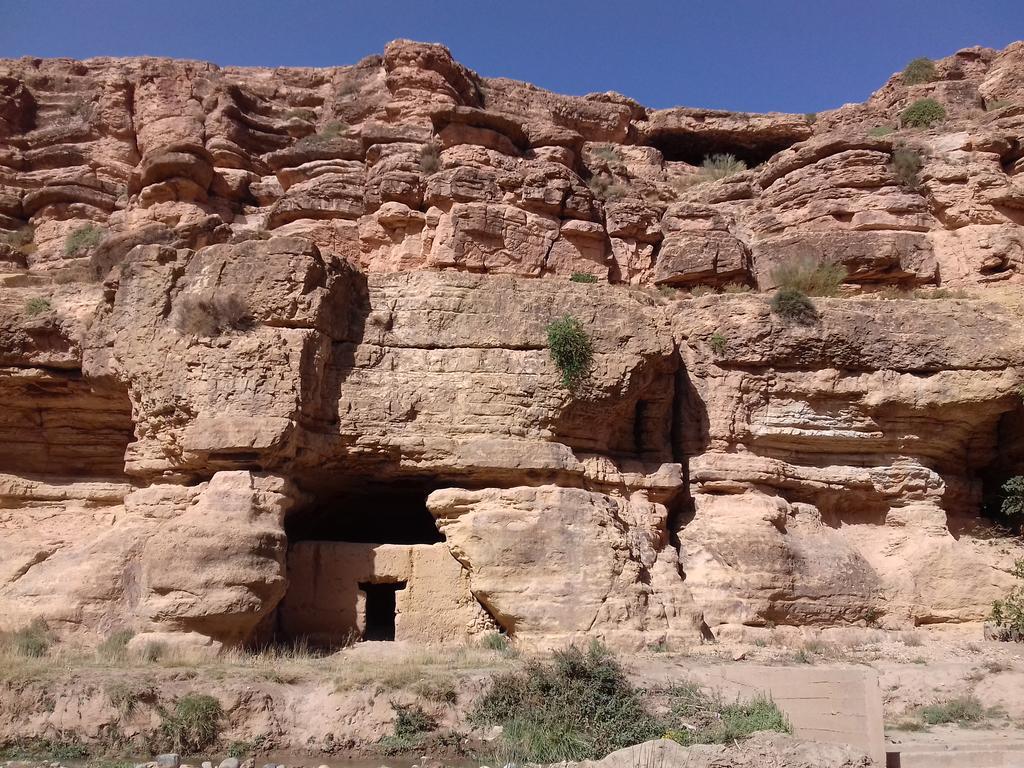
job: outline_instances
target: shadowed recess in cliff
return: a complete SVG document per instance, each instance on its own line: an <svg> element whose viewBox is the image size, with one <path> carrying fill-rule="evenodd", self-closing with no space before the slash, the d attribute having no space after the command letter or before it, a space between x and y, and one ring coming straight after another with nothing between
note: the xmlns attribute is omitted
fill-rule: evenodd
<svg viewBox="0 0 1024 768"><path fill-rule="evenodd" d="M285 526L289 542L308 541L325 541L388 544L431 544L445 541L426 506L426 497L439 485L425 480L396 480L385 483L364 483L317 492L311 503L290 513L286 519Z"/></svg>
<svg viewBox="0 0 1024 768"><path fill-rule="evenodd" d="M695 131L667 128L652 130L646 138L645 143L660 151L667 162L682 162L699 167L706 158L716 155L730 155L744 162L749 169L767 161L776 154L788 148L801 139L797 137L778 137L764 138L755 136L739 138L730 134L710 131Z"/></svg>

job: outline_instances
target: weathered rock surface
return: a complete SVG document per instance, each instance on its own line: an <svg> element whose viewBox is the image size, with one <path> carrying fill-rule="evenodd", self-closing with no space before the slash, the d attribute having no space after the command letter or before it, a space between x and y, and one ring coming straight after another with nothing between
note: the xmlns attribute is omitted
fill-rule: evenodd
<svg viewBox="0 0 1024 768"><path fill-rule="evenodd" d="M908 87L897 74L867 102L816 116L746 115L694 109L650 110L614 92L573 98L466 70L442 46L402 41L350 68L258 70L158 59L0 61L0 231L0 630L42 617L63 631L102 634L119 627L207 646L309 636L327 645L370 630L418 641L454 639L499 628L527 642L550 645L590 634L633 645L769 624L801 626L979 624L1008 585L1019 542L983 535L982 500L1024 465L1022 279L1024 264L1024 48L967 49L937 63L938 81ZM770 312L767 295L732 293L731 284L768 291L779 266L797 258L845 266L844 298L818 300L815 324L789 325ZM567 392L547 348L546 325L567 314L580 320L593 345L593 365L584 391ZM898 115L914 98L943 100L948 119L928 129L898 128ZM919 286L968 287L977 298L881 301L863 294ZM716 181L701 175L702 160L732 153L751 168ZM661 292L703 286L729 287L723 295L669 301ZM893 162L895 152L916 154L921 164L913 179Z"/></svg>

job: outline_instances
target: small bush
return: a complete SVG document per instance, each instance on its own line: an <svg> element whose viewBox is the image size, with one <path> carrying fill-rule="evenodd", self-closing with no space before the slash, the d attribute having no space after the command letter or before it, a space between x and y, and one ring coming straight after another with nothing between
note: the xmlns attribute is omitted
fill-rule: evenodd
<svg viewBox="0 0 1024 768"><path fill-rule="evenodd" d="M251 323L252 319L245 301L237 293L231 292L220 293L212 291L179 295L175 301L170 318L172 324L179 332L198 336L211 337L231 329L246 329Z"/></svg>
<svg viewBox="0 0 1024 768"><path fill-rule="evenodd" d="M394 735L400 737L418 735L436 730L438 726L436 720L417 704L405 705L391 703L396 715L394 727Z"/></svg>
<svg viewBox="0 0 1024 768"><path fill-rule="evenodd" d="M110 635L99 645L97 650L101 658L110 661L120 661L126 658L127 654L127 647L134 634L131 630L120 630Z"/></svg>
<svg viewBox="0 0 1024 768"><path fill-rule="evenodd" d="M1002 500L999 512L1005 518L1011 520L1024 517L1024 476L1019 475L1010 478L1001 486Z"/></svg>
<svg viewBox="0 0 1024 768"><path fill-rule="evenodd" d="M471 714L471 719L478 724L503 725L499 754L507 763L524 761L546 763L568 760L598 759L612 751L660 736L664 731L664 724L651 714L613 656L601 645L594 642L586 652L574 647L555 653L552 663L530 662L525 671L497 675Z"/></svg>
<svg viewBox="0 0 1024 768"><path fill-rule="evenodd" d="M994 601L991 614L991 620L1001 632L1005 639L1024 639L1024 557L1015 561L1013 575L1023 583L1012 588L1005 598Z"/></svg>
<svg viewBox="0 0 1024 768"><path fill-rule="evenodd" d="M421 680L413 686L413 691L427 700L438 703L454 704L458 698L458 694L453 682L449 679L444 680Z"/></svg>
<svg viewBox="0 0 1024 768"><path fill-rule="evenodd" d="M804 118L806 122L810 125L814 125L817 120L817 114L813 112L808 112L810 113L805 113Z"/></svg>
<svg viewBox="0 0 1024 768"><path fill-rule="evenodd" d="M145 685L138 687L134 687L128 682L115 682L105 688L105 692L112 705L117 709L123 718L130 717L138 708L140 703L146 701L155 702L157 698L157 693L154 687Z"/></svg>
<svg viewBox="0 0 1024 768"><path fill-rule="evenodd" d="M4 232L0 236L0 241L8 245L17 250L22 250L33 242L35 232L34 227L30 225L26 225L16 230Z"/></svg>
<svg viewBox="0 0 1024 768"><path fill-rule="evenodd" d="M727 294L736 294L747 293L751 291L751 287L746 284L734 282L729 282L722 286L722 293Z"/></svg>
<svg viewBox="0 0 1024 768"><path fill-rule="evenodd" d="M570 281L578 283L583 283L591 284L599 282L597 276L587 273L573 273L570 278Z"/></svg>
<svg viewBox="0 0 1024 768"><path fill-rule="evenodd" d="M920 184L918 174L922 167L923 163L919 153L911 148L901 147L894 150L892 157L892 164L895 175L902 185L912 189L917 189Z"/></svg>
<svg viewBox="0 0 1024 768"><path fill-rule="evenodd" d="M498 632L489 632L483 636L480 642L482 646L487 649L503 652L509 650L509 641L507 636Z"/></svg>
<svg viewBox="0 0 1024 768"><path fill-rule="evenodd" d="M747 168L745 162L730 154L715 154L705 158L702 164L700 173L706 180L716 180L725 178L746 170Z"/></svg>
<svg viewBox="0 0 1024 768"><path fill-rule="evenodd" d="M31 624L13 632L4 634L0 632L0 640L15 653L21 656L31 658L40 658L47 655L54 639L45 621L41 619L35 619Z"/></svg>
<svg viewBox="0 0 1024 768"><path fill-rule="evenodd" d="M961 726L974 723L979 723L987 718L988 711L975 696L961 696L942 702L937 702L921 709L921 718L927 725L935 725L955 723Z"/></svg>
<svg viewBox="0 0 1024 768"><path fill-rule="evenodd" d="M440 150L436 144L425 144L420 151L419 163L420 171L427 175L437 172L440 168Z"/></svg>
<svg viewBox="0 0 1024 768"><path fill-rule="evenodd" d="M101 241L103 237L103 230L93 224L89 224L74 231L66 238L64 246L64 252L66 256L74 256L97 246Z"/></svg>
<svg viewBox="0 0 1024 768"><path fill-rule="evenodd" d="M831 297L837 294L842 283L847 276L846 268L842 265L832 261L819 262L812 258L790 259L780 265L772 272L772 277L779 288L796 290L808 296Z"/></svg>
<svg viewBox="0 0 1024 768"><path fill-rule="evenodd" d="M315 110L308 108L300 108L289 109L284 115L286 119L299 119L308 122L314 122L317 116Z"/></svg>
<svg viewBox="0 0 1024 768"><path fill-rule="evenodd" d="M216 698L203 694L188 694L175 702L173 713L161 710L161 730L175 752L188 753L196 753L214 745L219 737L221 720L224 712Z"/></svg>
<svg viewBox="0 0 1024 768"><path fill-rule="evenodd" d="M771 299L770 306L771 310L785 320L801 324L811 324L817 321L818 317L817 311L812 301L800 289L790 288L779 288Z"/></svg>
<svg viewBox="0 0 1024 768"><path fill-rule="evenodd" d="M726 337L716 331L709 339L709 345L716 356L720 356L724 354L726 349L727 343Z"/></svg>
<svg viewBox="0 0 1024 768"><path fill-rule="evenodd" d="M304 137L295 143L295 147L299 149L312 149L323 148L333 140L348 134L350 127L345 123L341 121L331 121L324 125L325 126L316 133Z"/></svg>
<svg viewBox="0 0 1024 768"><path fill-rule="evenodd" d="M890 126L877 126L872 128L868 131L868 135L872 137L879 138L892 134L895 129Z"/></svg>
<svg viewBox="0 0 1024 768"><path fill-rule="evenodd" d="M550 324L546 328L549 351L560 373L563 386L571 392L578 390L588 378L592 367L593 349L592 344L578 319L570 315L566 315Z"/></svg>
<svg viewBox="0 0 1024 768"><path fill-rule="evenodd" d="M151 663L157 662L167 654L167 647L165 643L157 641L147 643L143 650L142 656L144 661Z"/></svg>
<svg viewBox="0 0 1024 768"><path fill-rule="evenodd" d="M946 111L935 99L927 98L916 101L905 109L900 116L903 125L914 127L928 127L946 118Z"/></svg>
<svg viewBox="0 0 1024 768"><path fill-rule="evenodd" d="M620 162L621 158L617 150L613 146L604 145L593 150L593 154L597 157L609 163Z"/></svg>
<svg viewBox="0 0 1024 768"><path fill-rule="evenodd" d="M608 176L603 174L599 174L591 177L588 183L588 187L594 196L600 200L609 201L620 199L628 193L628 187L622 184L616 183Z"/></svg>
<svg viewBox="0 0 1024 768"><path fill-rule="evenodd" d="M934 63L929 59L925 57L920 57L909 62L903 71L902 76L903 82L908 85L920 84L935 81L938 76Z"/></svg>
<svg viewBox="0 0 1024 768"><path fill-rule="evenodd" d="M739 741L758 731L773 731L790 734L792 730L786 717L770 698L758 696L749 701L724 704L716 698L705 695L695 685L684 685L670 690L672 716L675 720L685 723L690 727L684 730L671 730L668 737L686 746L698 744L725 744Z"/></svg>
<svg viewBox="0 0 1024 768"><path fill-rule="evenodd" d="M698 284L691 287L689 292L691 297L698 298L707 295L716 294L716 289L712 286L704 284Z"/></svg>
<svg viewBox="0 0 1024 768"><path fill-rule="evenodd" d="M34 297L27 300L25 304L25 313L31 317L50 311L52 307L50 300L44 297Z"/></svg>

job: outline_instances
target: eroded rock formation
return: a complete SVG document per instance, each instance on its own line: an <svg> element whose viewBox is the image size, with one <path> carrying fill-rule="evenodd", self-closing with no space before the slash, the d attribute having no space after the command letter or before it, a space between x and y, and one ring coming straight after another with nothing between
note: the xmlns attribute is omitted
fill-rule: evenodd
<svg viewBox="0 0 1024 768"><path fill-rule="evenodd" d="M233 644L303 636L328 645L361 635L445 642L500 628L529 643L554 644L590 634L623 644L694 640L754 626L977 624L1010 583L1015 540L980 535L982 495L1024 465L1020 387L1024 330L1019 318L1024 246L1024 45L962 51L938 63L939 80L907 87L897 75L867 102L816 116L750 115L692 109L650 110L616 93L569 97L468 71L441 46L397 40L381 56L336 69L240 69L161 59L0 61L0 393L0 629L42 618L66 632L98 636L117 628L194 643ZM842 298L818 300L816 323L784 323L767 306L778 265L800 258L841 263L847 274ZM585 391L567 392L547 348L545 326L566 314L579 319L595 347ZM945 104L947 120L927 130L896 129L906 104L928 95ZM975 298L881 301L879 288L969 287ZM698 166L710 154L733 154L751 169L707 182ZM914 152L921 165L913 179L894 165L894 151ZM730 285L730 292L693 299L676 289Z"/></svg>

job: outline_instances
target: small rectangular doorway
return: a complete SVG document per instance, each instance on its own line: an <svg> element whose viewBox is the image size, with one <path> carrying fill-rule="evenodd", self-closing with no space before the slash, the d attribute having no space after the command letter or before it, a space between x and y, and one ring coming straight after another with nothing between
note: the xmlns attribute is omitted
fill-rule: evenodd
<svg viewBox="0 0 1024 768"><path fill-rule="evenodd" d="M362 639L368 641L394 641L396 626L396 591L406 588L406 581L392 583L379 584L369 583L359 583L359 589L365 593L365 626Z"/></svg>

